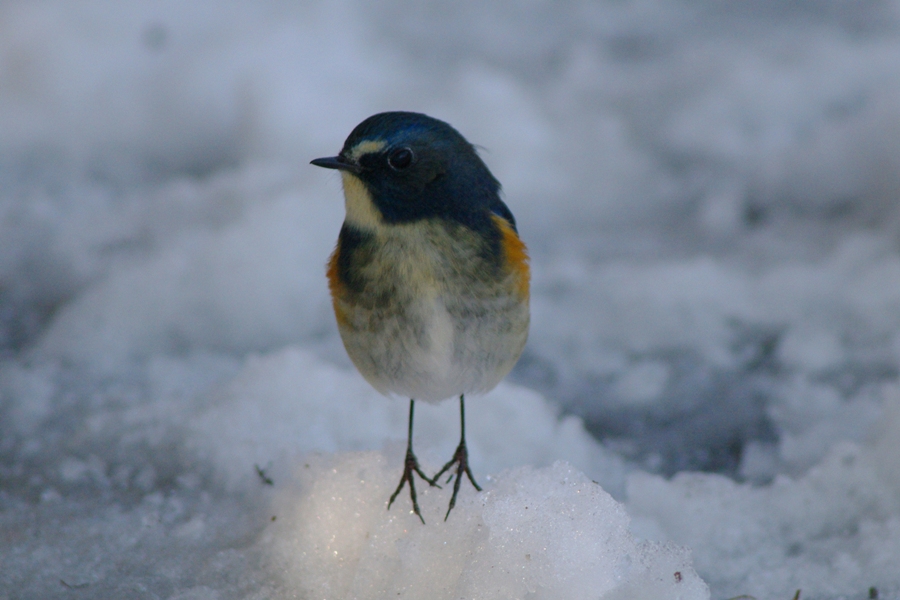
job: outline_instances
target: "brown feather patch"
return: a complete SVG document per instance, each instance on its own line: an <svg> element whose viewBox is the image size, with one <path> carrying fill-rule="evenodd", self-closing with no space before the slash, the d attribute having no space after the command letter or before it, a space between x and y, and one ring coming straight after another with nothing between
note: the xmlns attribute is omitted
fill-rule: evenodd
<svg viewBox="0 0 900 600"><path fill-rule="evenodd" d="M530 289L530 275L529 258L526 247L510 224L504 219L497 215L492 215L492 219L500 231L502 236L501 246L505 256L507 267L518 277L517 292L521 298L525 299L529 297Z"/></svg>

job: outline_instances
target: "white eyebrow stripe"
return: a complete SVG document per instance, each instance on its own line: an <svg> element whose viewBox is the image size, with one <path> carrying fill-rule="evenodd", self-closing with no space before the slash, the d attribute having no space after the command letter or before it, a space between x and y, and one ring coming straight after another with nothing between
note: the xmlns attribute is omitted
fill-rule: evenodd
<svg viewBox="0 0 900 600"><path fill-rule="evenodd" d="M360 157L366 154L370 154L379 152L384 149L387 144L387 142L383 140L365 140L360 142L350 150L348 159L354 162L358 161Z"/></svg>

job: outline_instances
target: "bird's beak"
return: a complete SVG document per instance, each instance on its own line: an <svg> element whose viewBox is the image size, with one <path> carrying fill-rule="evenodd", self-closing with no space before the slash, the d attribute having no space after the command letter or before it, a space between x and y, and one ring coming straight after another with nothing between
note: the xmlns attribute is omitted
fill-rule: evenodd
<svg viewBox="0 0 900 600"><path fill-rule="evenodd" d="M360 165L350 162L341 156L336 156L334 157L330 157L318 158L311 161L310 164L324 168L342 170L357 174L362 172L362 168Z"/></svg>

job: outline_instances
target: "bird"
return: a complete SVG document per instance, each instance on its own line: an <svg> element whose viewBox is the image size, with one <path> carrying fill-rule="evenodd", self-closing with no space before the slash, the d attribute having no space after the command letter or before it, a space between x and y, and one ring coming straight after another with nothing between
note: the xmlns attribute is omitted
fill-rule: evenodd
<svg viewBox="0 0 900 600"><path fill-rule="evenodd" d="M446 484L455 477L452 496L444 518L445 522L455 506L463 475L481 492L470 468L465 435L465 397L490 391L510 372L524 349L529 329L530 262L527 248L519 236L514 215L500 197L501 187L472 144L448 123L421 113L396 111L374 114L355 126L337 156L313 159L311 165L340 171L345 203L345 218L326 271L338 331L348 355L365 380L382 394L409 398L407 447L402 478L387 504L389 509L407 483L414 513L425 523L417 499L414 475L437 488L440 476L450 471ZM431 478L424 473L412 448L415 401L433 403L459 397L461 438L453 457Z"/></svg>

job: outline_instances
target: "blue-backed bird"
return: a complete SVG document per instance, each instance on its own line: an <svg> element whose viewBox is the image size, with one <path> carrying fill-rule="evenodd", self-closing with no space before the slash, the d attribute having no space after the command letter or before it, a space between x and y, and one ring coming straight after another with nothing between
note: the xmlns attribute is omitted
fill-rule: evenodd
<svg viewBox="0 0 900 600"><path fill-rule="evenodd" d="M500 185L469 142L449 124L416 112L385 112L368 117L351 132L338 156L315 159L310 164L341 171L346 214L327 272L338 329L348 355L365 379L378 391L410 398L407 448L403 476L388 503L388 509L408 482L413 511L424 522L416 497L414 473L434 487L440 476L455 466L455 482L445 521L454 507L463 473L480 492L469 466L465 435L465 395L492 390L513 367L525 346L529 324L529 272L527 249L518 236L514 217L500 197ZM431 479L423 472L413 451L413 421L415 401L437 402L458 395L460 403L461 437L453 458Z"/></svg>

